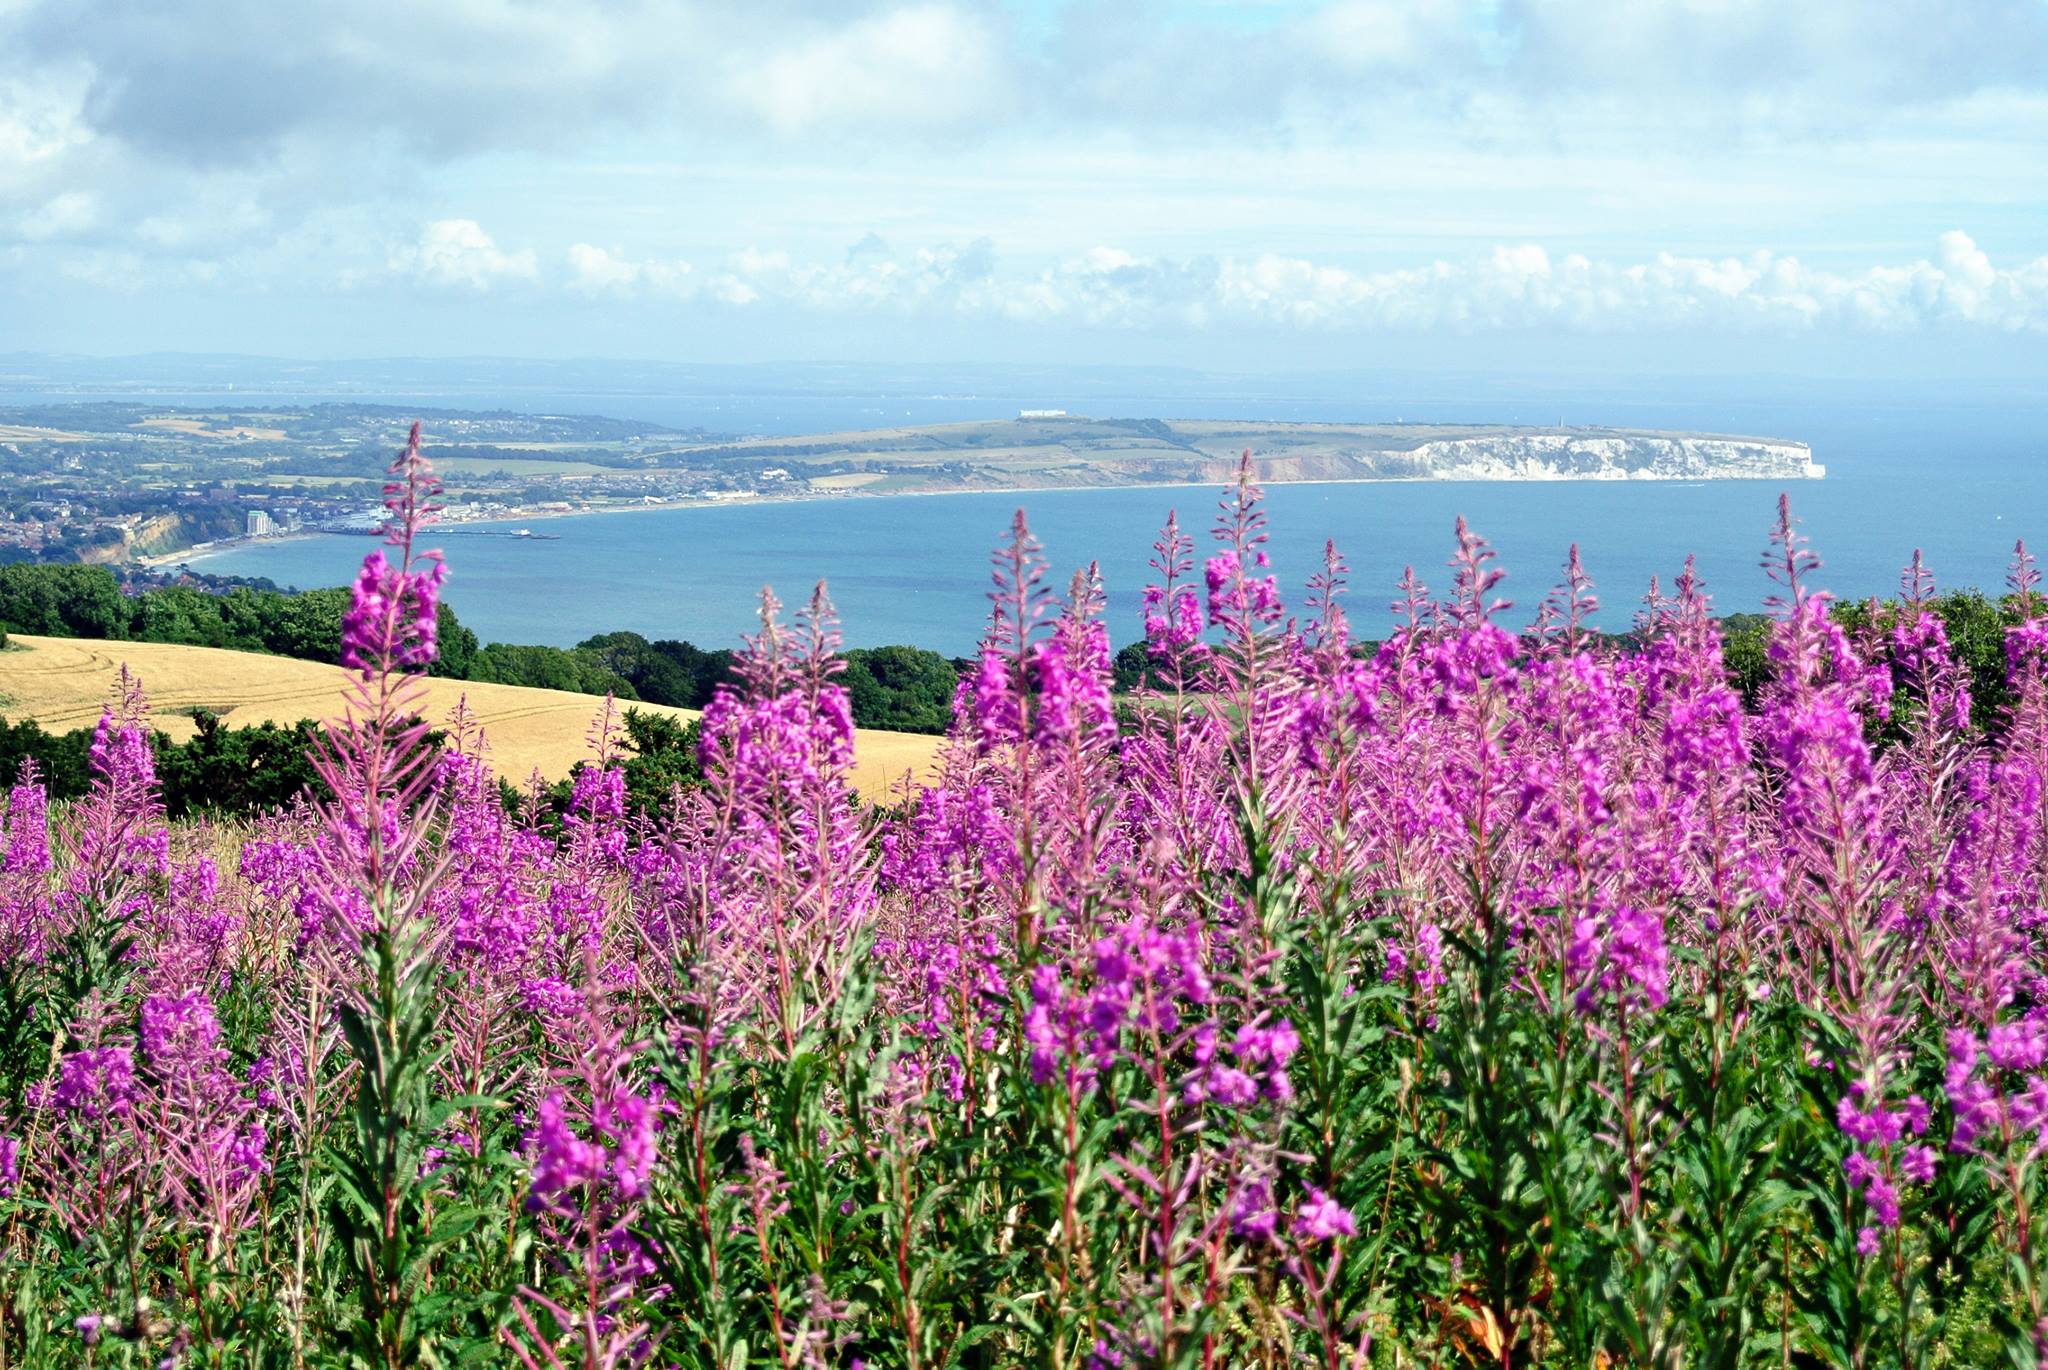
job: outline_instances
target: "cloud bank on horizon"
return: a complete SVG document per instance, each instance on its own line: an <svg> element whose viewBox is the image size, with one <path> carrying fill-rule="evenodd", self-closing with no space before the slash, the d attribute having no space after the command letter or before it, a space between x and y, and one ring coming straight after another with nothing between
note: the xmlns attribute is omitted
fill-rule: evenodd
<svg viewBox="0 0 2048 1370"><path fill-rule="evenodd" d="M266 350L308 355L495 350L561 355L875 355L875 348L1005 357L1225 360L1254 336L1271 356L1369 358L1426 339L1555 334L1626 361L1648 333L1703 361L1834 352L2020 371L2048 356L2048 0L1317 0L1100 0L552 0L363 0L348 6L230 0L139 7L124 0L0 0L0 350Z"/></svg>

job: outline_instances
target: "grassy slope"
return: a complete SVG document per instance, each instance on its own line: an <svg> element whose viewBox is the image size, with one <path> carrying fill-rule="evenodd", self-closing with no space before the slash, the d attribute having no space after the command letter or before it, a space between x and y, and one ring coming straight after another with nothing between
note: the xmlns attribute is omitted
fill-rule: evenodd
<svg viewBox="0 0 2048 1370"><path fill-rule="evenodd" d="M347 676L340 668L285 658L193 646L48 638L13 634L14 650L0 652L0 712L17 719L28 718L55 732L94 725L115 674L124 662L139 676L151 702L157 726L175 739L187 739L195 731L187 712L202 707L221 715L230 726L328 717L339 711ZM434 679L428 682L429 717L441 722L462 697L484 726L493 766L516 783L536 768L553 780L587 755L587 731L602 702L589 695L513 686ZM857 785L869 796L886 793L908 774L923 775L933 759L937 738L864 729L858 736ZM689 719L695 711L641 703L632 707Z"/></svg>

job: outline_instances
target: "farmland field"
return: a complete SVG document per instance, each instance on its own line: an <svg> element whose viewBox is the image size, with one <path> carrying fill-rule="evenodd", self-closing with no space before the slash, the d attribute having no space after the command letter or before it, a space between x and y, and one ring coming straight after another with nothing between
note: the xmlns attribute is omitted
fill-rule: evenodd
<svg viewBox="0 0 2048 1370"><path fill-rule="evenodd" d="M339 668L293 659L184 645L49 638L15 634L9 640L18 649L0 653L0 708L15 719L32 719L52 732L92 726L98 720L108 689L124 662L141 679L154 709L153 724L178 742L196 732L188 711L205 708L235 727L329 717L339 712L349 674ZM492 764L515 784L537 769L548 779L559 779L588 754L584 736L602 701L588 694L435 678L426 682L427 717L438 724L462 699L485 728ZM909 774L922 776L931 763L938 739L866 729L860 733L857 784L867 795L882 795ZM639 710L687 719L697 712L662 705L634 704Z"/></svg>

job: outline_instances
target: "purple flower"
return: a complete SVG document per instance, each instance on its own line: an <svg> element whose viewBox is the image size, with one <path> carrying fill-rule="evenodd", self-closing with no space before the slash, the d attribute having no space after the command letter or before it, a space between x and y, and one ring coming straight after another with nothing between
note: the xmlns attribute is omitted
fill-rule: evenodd
<svg viewBox="0 0 2048 1370"><path fill-rule="evenodd" d="M1119 1370L1124 1365L1125 1359L1121 1351L1105 1339L1097 1339L1087 1357L1087 1370Z"/></svg>
<svg viewBox="0 0 2048 1370"><path fill-rule="evenodd" d="M1232 1050L1240 1065L1258 1073L1258 1092L1265 1097L1284 1102L1293 1099L1293 1091L1286 1067L1300 1046L1300 1040L1289 1020L1282 1019L1267 1027L1247 1027L1240 1029L1233 1042Z"/></svg>
<svg viewBox="0 0 2048 1370"><path fill-rule="evenodd" d="M153 786L156 779L153 754L146 731L136 723L116 719L110 710L101 714L89 751L89 761L93 771L119 788L129 786L141 789Z"/></svg>
<svg viewBox="0 0 2048 1370"><path fill-rule="evenodd" d="M195 991L179 996L156 995L143 1002L139 1036L144 1055L153 1070L165 1076L186 1077L216 1069L227 1054L218 1046L221 1030L211 1003L203 992Z"/></svg>
<svg viewBox="0 0 2048 1370"><path fill-rule="evenodd" d="M1565 964L1569 973L1583 982L1574 999L1580 1012L1591 1012L1605 997L1625 1006L1660 1008L1668 1001L1669 961L1663 917L1646 909L1623 906L1608 910L1603 920L1584 915L1574 920Z"/></svg>
<svg viewBox="0 0 2048 1370"><path fill-rule="evenodd" d="M1204 571L1208 594L1208 621L1210 625L1221 625L1227 622L1235 611L1241 611L1243 602L1239 583L1242 578L1241 564L1235 552L1225 551L1209 558L1205 564Z"/></svg>
<svg viewBox="0 0 2048 1370"><path fill-rule="evenodd" d="M2038 1069L2048 1058L2048 1036L2038 1019L2024 1018L2000 1023L1990 1028L1985 1038L1984 1052L1992 1064L2003 1071L2028 1071Z"/></svg>
<svg viewBox="0 0 2048 1370"><path fill-rule="evenodd" d="M1282 1019L1267 1027L1246 1027L1239 1030L1233 1042L1233 1052L1243 1064L1254 1067L1284 1068L1299 1048L1301 1040L1288 1019Z"/></svg>
<svg viewBox="0 0 2048 1370"><path fill-rule="evenodd" d="M545 1020L562 1020L572 1018L583 1010L586 999L581 992L556 977L534 977L520 981L518 988L522 1004L527 1011Z"/></svg>
<svg viewBox="0 0 2048 1370"><path fill-rule="evenodd" d="M1169 598L1167 591L1160 586L1148 586L1145 592L1144 628L1149 645L1154 657L1167 657L1200 643L1204 629L1202 601L1190 587L1177 587Z"/></svg>
<svg viewBox="0 0 2048 1370"><path fill-rule="evenodd" d="M1311 1186L1307 1191L1307 1196L1297 1208L1291 1229L1295 1235L1312 1242L1326 1241L1342 1236L1356 1236L1356 1226L1353 1215L1322 1190Z"/></svg>
<svg viewBox="0 0 2048 1370"><path fill-rule="evenodd" d="M128 1047L115 1045L72 1052L63 1057L51 1102L60 1111L95 1119L125 1114L138 1091L132 1052Z"/></svg>
<svg viewBox="0 0 2048 1370"><path fill-rule="evenodd" d="M646 1193L657 1159L657 1136L660 1120L659 1110L653 1100L620 1090L614 1094L599 1125L612 1145L610 1174L618 1193L626 1199L638 1199Z"/></svg>
<svg viewBox="0 0 2048 1370"><path fill-rule="evenodd" d="M1059 744L1074 740L1101 743L1114 739L1115 730L1110 681L1110 656L1106 631L1101 623L1064 619L1055 640L1036 644L1031 658L1037 697L1033 726L1033 739L1042 744Z"/></svg>
<svg viewBox="0 0 2048 1370"><path fill-rule="evenodd" d="M1881 1227L1890 1228L1898 1226L1901 1214L1899 1193L1880 1167L1868 1154L1859 1151L1850 1153L1845 1159L1844 1168L1853 1190L1859 1191Z"/></svg>
<svg viewBox="0 0 2048 1370"><path fill-rule="evenodd" d="M240 1179L270 1173L271 1165L267 1155L267 1132L261 1123L253 1122L234 1135L227 1152L230 1173Z"/></svg>
<svg viewBox="0 0 2048 1370"><path fill-rule="evenodd" d="M4 830L0 830L0 874L36 876L46 874L52 866L48 837L46 792L36 777L34 763L31 759L23 763L22 773L8 792Z"/></svg>
<svg viewBox="0 0 2048 1370"><path fill-rule="evenodd" d="M1272 1242L1277 1234L1280 1216L1274 1203L1270 1181L1253 1179L1240 1186L1232 1200L1230 1219L1233 1233L1251 1245L1264 1245Z"/></svg>
<svg viewBox="0 0 2048 1370"><path fill-rule="evenodd" d="M1887 1145L1900 1139L1905 1129L1907 1115L1902 1111L1888 1110L1879 1105L1864 1107L1859 1102L1864 1092L1860 1084L1837 1102L1837 1126L1842 1133L1861 1145Z"/></svg>
<svg viewBox="0 0 2048 1370"><path fill-rule="evenodd" d="M1015 688L1011 664L992 647L983 650L975 673L966 687L971 705L974 732L980 746L986 751L1022 740L1024 710Z"/></svg>
<svg viewBox="0 0 2048 1370"><path fill-rule="evenodd" d="M563 1091L554 1090L542 1100L532 1142L533 1165L529 1203L536 1208L574 1207L573 1193L608 1181L610 1193L619 1201L630 1202L644 1197L656 1162L660 1113L656 1102L619 1087L600 1100L587 1121L589 1136L580 1135L567 1112Z"/></svg>
<svg viewBox="0 0 2048 1370"><path fill-rule="evenodd" d="M533 1145L532 1202L541 1205L596 1181L604 1171L605 1159L602 1147L577 1135L567 1119L561 1090L551 1092L540 1103Z"/></svg>
<svg viewBox="0 0 2048 1370"><path fill-rule="evenodd" d="M437 656L438 596L448 571L436 552L427 555L425 571L390 564L380 549L366 556L352 589L350 603L343 616L339 664L369 674L380 669L406 670L424 667Z"/></svg>

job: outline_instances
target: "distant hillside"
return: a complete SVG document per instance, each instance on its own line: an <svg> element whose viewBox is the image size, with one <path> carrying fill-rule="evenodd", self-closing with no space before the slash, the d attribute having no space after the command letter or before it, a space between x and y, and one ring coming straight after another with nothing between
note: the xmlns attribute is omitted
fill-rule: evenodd
<svg viewBox="0 0 2048 1370"><path fill-rule="evenodd" d="M1811 479L1825 474L1804 443L1778 438L1595 427L1210 421L1086 417L1055 410L1025 410L1016 418L775 437L730 436L591 415L423 410L425 448L442 480L447 522L478 522L675 503L777 500L884 494L1228 483L1248 448L1261 482ZM224 543L301 531L361 532L377 526L384 469L412 419L387 405L327 403L285 408L168 408L112 401L0 409L0 561L166 560Z"/></svg>
<svg viewBox="0 0 2048 1370"><path fill-rule="evenodd" d="M693 465L781 463L792 476L832 489L953 489L1225 482L1233 476L1241 452L1249 450L1260 481L1664 479L1812 479L1825 474L1804 443L1774 438L1610 428L1416 424L1332 424L1104 419L1064 415L748 440L676 448L670 458Z"/></svg>
<svg viewBox="0 0 2048 1370"><path fill-rule="evenodd" d="M97 719L111 682L123 662L140 678L151 700L155 726L179 742L196 732L190 711L204 708L232 727L330 717L340 711L348 674L337 667L271 656L169 644L65 639L13 634L0 657L0 717L33 720L52 732L91 726ZM491 764L516 785L537 768L550 781L565 777L576 762L588 758L587 731L602 702L587 694L435 678L427 680L428 718L439 724L462 698L485 729ZM939 738L862 729L857 738L856 785L869 796L882 796L908 773L922 779L932 763ZM637 703L634 708L681 719L697 717L694 711Z"/></svg>

